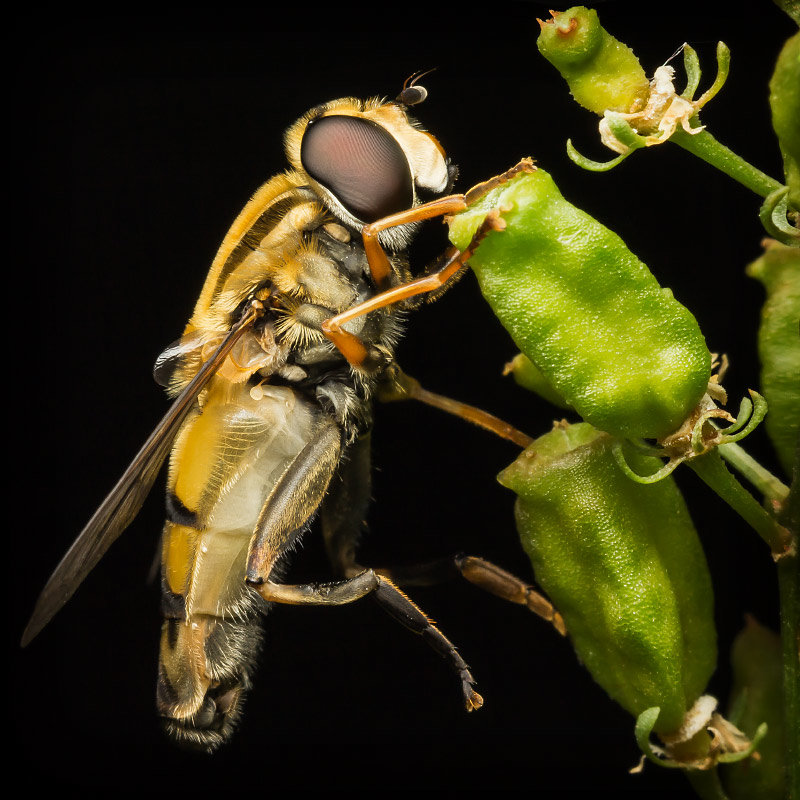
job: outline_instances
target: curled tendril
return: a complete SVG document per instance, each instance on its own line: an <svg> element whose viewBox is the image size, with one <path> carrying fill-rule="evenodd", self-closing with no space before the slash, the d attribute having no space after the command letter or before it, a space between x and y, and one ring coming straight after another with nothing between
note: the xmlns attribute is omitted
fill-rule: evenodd
<svg viewBox="0 0 800 800"><path fill-rule="evenodd" d="M748 436L763 420L767 412L767 403L763 396L752 390L748 390L752 401L746 397L742 399L735 423L723 431L714 446L736 442Z"/></svg>
<svg viewBox="0 0 800 800"><path fill-rule="evenodd" d="M607 111L601 123L601 136L604 143L611 149L621 153L615 158L606 162L597 162L587 158L578 152L569 139L567 143L567 153L569 158L579 166L590 171L603 172L614 168L636 150L647 146L647 138L638 134L626 119L627 115L617 112Z"/></svg>
<svg viewBox="0 0 800 800"><path fill-rule="evenodd" d="M695 135L704 129L703 125L696 124L698 111L718 93L727 80L730 62L730 50L720 41L717 46L717 74L712 86L697 99L693 99L699 85L702 73L696 51L687 44L683 44L684 66L687 77L687 86L680 95L675 91L673 83L674 69L666 64L657 69L651 82L650 96L644 109L630 113L606 111L600 123L601 141L620 156L605 162L592 161L577 151L571 141L567 142L567 156L579 166L590 171L603 172L611 170L636 150L668 141L679 126L689 134Z"/></svg>
<svg viewBox="0 0 800 800"><path fill-rule="evenodd" d="M766 231L775 239L786 245L797 245L800 241L800 228L796 227L789 222L787 215L789 211L788 200L789 188L784 186L769 194L760 208L759 216Z"/></svg>
<svg viewBox="0 0 800 800"><path fill-rule="evenodd" d="M611 170L628 157L633 151L633 149L610 160L605 162L600 162L592 160L584 156L576 150L572 144L571 139L568 139L566 147L568 156L575 164L588 171L599 172L603 172Z"/></svg>
<svg viewBox="0 0 800 800"><path fill-rule="evenodd" d="M660 469L648 475L640 475L633 470L627 462L623 450L623 445L622 441L618 440L612 444L612 453L618 465L625 475L636 482L642 484L650 484L658 482L673 472L686 458L685 456L676 456L670 457L669 461ZM662 450L660 454L664 454Z"/></svg>
<svg viewBox="0 0 800 800"><path fill-rule="evenodd" d="M701 404L706 406L695 413L687 424L677 433L661 441L661 448L639 441L631 441L627 443L648 455L669 459L662 467L649 475L640 475L631 468L625 457L622 440L616 440L612 446L612 452L619 467L630 479L643 484L656 483L671 474L681 463L706 453L718 446L739 441L751 433L763 420L767 411L767 403L759 393L749 390L750 398L743 398L737 416L733 417L726 411L717 407L707 394ZM713 422L714 418L727 420L732 424L726 428L720 428Z"/></svg>

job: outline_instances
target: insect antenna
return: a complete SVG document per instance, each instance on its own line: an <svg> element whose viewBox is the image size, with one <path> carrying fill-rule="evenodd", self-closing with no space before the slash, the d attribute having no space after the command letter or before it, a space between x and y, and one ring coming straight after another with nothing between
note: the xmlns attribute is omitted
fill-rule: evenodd
<svg viewBox="0 0 800 800"><path fill-rule="evenodd" d="M396 102L406 106L416 105L422 103L427 97L428 93L425 87L416 85L417 81L426 75L434 71L436 67L430 69L417 71L407 78L400 93L396 98Z"/></svg>

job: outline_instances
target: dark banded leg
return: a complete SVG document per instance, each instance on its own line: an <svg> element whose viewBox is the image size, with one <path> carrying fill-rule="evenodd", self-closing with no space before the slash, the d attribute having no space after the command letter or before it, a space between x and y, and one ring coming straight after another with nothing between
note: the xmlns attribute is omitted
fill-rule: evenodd
<svg viewBox="0 0 800 800"><path fill-rule="evenodd" d="M284 585L266 581L254 587L266 601L299 605L339 605L355 601L371 593L382 607L394 618L414 633L420 634L433 649L447 660L459 677L467 712L482 707L483 699L473 688L475 681L466 664L450 641L439 631L419 608L387 578L378 575L370 568L353 577L336 583L316 584Z"/></svg>
<svg viewBox="0 0 800 800"><path fill-rule="evenodd" d="M392 616L414 632L421 634L433 649L448 660L459 676L467 710L479 709L483 700L472 688L474 680L465 663L452 644L428 619L421 610L386 578L354 565L354 551L369 497L369 434L363 435L340 461L340 440L337 427L324 424L282 476L260 515L248 561L247 582L268 602L298 605L339 605L353 602L371 593ZM294 539L312 511L321 503L322 507L323 534L334 568L347 576L345 580L332 583L288 585L269 580L273 565ZM329 495L322 500L331 481L334 485Z"/></svg>
<svg viewBox="0 0 800 800"><path fill-rule="evenodd" d="M407 567L374 569L377 574L385 577L400 586L422 586L438 584L459 575L483 590L510 602L524 606L541 618L551 623L561 635L566 635L566 628L561 616L548 600L527 583L493 563L477 557L460 554L454 556Z"/></svg>
<svg viewBox="0 0 800 800"><path fill-rule="evenodd" d="M483 704L483 698L473 688L475 681L467 665L454 646L416 605L388 579L382 576L377 576L380 581L374 592L374 597L385 611L411 631L420 635L432 648L449 662L460 678L466 708L468 712L479 709Z"/></svg>
<svg viewBox="0 0 800 800"><path fill-rule="evenodd" d="M364 520L370 492L370 468L369 435L367 434L351 447L347 458L342 460L322 508L322 529L328 556L336 573L352 578L365 570L356 560L356 545L365 524ZM565 635L566 629L562 618L549 601L526 582L494 564L481 558L459 554L412 566L376 569L378 575L385 577L398 586L423 586L439 584L458 576L503 599L523 606L552 624L561 635Z"/></svg>

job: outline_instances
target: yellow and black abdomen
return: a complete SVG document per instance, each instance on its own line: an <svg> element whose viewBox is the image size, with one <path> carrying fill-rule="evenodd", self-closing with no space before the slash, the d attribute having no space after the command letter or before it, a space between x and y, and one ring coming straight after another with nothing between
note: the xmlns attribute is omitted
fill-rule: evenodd
<svg viewBox="0 0 800 800"><path fill-rule="evenodd" d="M244 578L249 545L261 510L283 472L307 443L313 432L319 411L292 388L268 385L250 395L251 386L220 381L209 392L202 405L183 425L172 451L167 499L168 517L163 533L162 572L164 622L160 649L157 705L169 731L177 739L210 751L227 739L237 718L262 639L260 618L267 606L245 583Z"/></svg>

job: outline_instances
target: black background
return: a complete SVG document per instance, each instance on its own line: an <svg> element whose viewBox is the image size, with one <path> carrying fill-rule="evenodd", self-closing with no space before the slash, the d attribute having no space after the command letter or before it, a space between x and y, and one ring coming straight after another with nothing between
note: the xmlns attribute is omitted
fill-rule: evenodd
<svg viewBox="0 0 800 800"><path fill-rule="evenodd" d="M226 228L260 182L284 168L281 132L311 105L340 96L394 95L414 70L438 67L424 82L431 96L416 114L460 166L463 189L530 155L555 176L563 194L615 230L697 316L711 350L726 351L733 362L727 385L734 402L759 380L754 337L763 290L742 271L759 252L758 198L671 144L637 154L615 171L600 175L581 171L565 158L565 139L594 159L609 158L596 140L596 118L573 103L562 80L536 51L537 17L547 17L546 3L501 3L469 11L409 6L316 10L304 5L262 14L230 7L208 12L18 19L13 126L20 142L7 156L11 172L23 171L23 216L10 237L15 340L8 344L12 432L24 441L7 454L17 473L8 507L25 511L7 534L7 569L14 585L8 628L14 674L7 687L17 767L40 786L252 791L401 788L415 790L512 788L551 798L590 786L638 795L680 797L689 792L683 776L648 765L643 776L625 774L638 760L631 718L607 698L576 661L569 644L534 616L458 582L412 593L469 660L487 704L472 716L462 710L457 683L444 663L368 601L337 609L278 608L268 618L267 645L242 724L231 744L212 758L183 753L162 737L153 707L159 626L158 590L146 581L164 515L160 488L66 608L25 652L15 644L46 577L167 406L149 374L155 355L180 334ZM484 556L528 579L532 575L512 528L512 497L493 477L515 457L515 447L428 408L403 404L376 410L374 497L361 561L376 564L412 562L463 550ZM602 3L601 17L610 31L635 48L649 74L687 40L699 51L706 87L713 78L715 41L723 39L733 49L731 80L701 116L713 134L776 178L781 166L770 128L766 86L776 54L793 26L771 3L761 1L742 16L723 3L661 4L646 12L639 3ZM429 388L486 408L538 436L560 413L499 375L515 347L491 314L470 274L441 301L416 313L398 353L402 365ZM776 594L768 549L687 470L679 476L706 548L717 593L720 663L709 690L724 699L730 679L727 652L746 611L776 627ZM310 533L296 559L292 580L329 578L318 536ZM418 265L445 246L444 229L434 221L417 245ZM756 433L747 445L767 466L778 469L763 432Z"/></svg>

